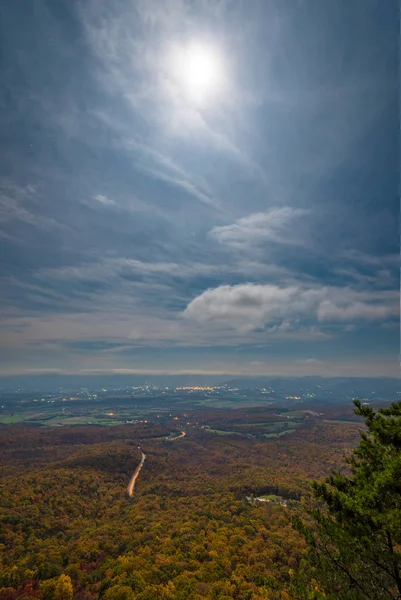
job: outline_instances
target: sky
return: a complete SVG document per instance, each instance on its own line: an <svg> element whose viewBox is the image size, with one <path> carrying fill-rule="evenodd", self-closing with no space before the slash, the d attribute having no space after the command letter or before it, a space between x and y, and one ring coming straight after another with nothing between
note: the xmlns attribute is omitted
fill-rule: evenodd
<svg viewBox="0 0 401 600"><path fill-rule="evenodd" d="M0 374L74 373L395 376L399 374L399 191L398 2L394 0L184 0L15 0L1 4L0 181Z"/></svg>

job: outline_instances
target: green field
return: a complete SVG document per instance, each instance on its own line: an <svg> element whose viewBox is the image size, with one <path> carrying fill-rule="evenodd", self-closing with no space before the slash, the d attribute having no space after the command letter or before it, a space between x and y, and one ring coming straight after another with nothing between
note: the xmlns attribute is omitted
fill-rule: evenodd
<svg viewBox="0 0 401 600"><path fill-rule="evenodd" d="M263 434L263 437L268 438L274 438L279 437L293 433L294 433L295 429L287 429L287 430L276 432L278 433L271 433Z"/></svg>
<svg viewBox="0 0 401 600"><path fill-rule="evenodd" d="M242 437L246 437L247 434L245 434L238 432L233 431L229 431L214 429L207 429L204 431L209 431L209 432L218 434L219 435L234 435Z"/></svg>
<svg viewBox="0 0 401 600"><path fill-rule="evenodd" d="M243 397L238 399L210 398L206 398L206 399L196 403L199 407L221 408L225 408L230 409L252 407L260 406L265 407L269 406L270 402L263 399L253 398L248 399Z"/></svg>
<svg viewBox="0 0 401 600"><path fill-rule="evenodd" d="M61 414L57 411L40 414L31 412L22 413L6 414L0 415L0 423L5 425L23 422L51 427L53 426L72 425L84 425L88 424L109 426L116 425L121 425L124 421L134 419L139 419L148 414L148 411L135 412L135 415L120 414L116 413L113 417L105 415L103 410L101 413L80 415L68 414Z"/></svg>
<svg viewBox="0 0 401 600"><path fill-rule="evenodd" d="M31 415L27 413L15 413L11 415L0 415L0 423L3 424L12 424L31 419Z"/></svg>
<svg viewBox="0 0 401 600"><path fill-rule="evenodd" d="M287 423L289 427L296 427L302 424L298 422L294 422L287 420L285 421L276 421L260 422L242 423L239 425L243 427L248 426L256 427L258 426L263 427L274 428L278 428L283 427L283 423Z"/></svg>
<svg viewBox="0 0 401 600"><path fill-rule="evenodd" d="M356 421L343 420L335 419L323 419L321 420L325 423L339 424L346 425L361 425L361 423Z"/></svg>
<svg viewBox="0 0 401 600"><path fill-rule="evenodd" d="M273 502L280 502L284 500L284 498L283 497L272 494L268 494L270 495L263 495L258 497L258 499L264 499L269 500Z"/></svg>

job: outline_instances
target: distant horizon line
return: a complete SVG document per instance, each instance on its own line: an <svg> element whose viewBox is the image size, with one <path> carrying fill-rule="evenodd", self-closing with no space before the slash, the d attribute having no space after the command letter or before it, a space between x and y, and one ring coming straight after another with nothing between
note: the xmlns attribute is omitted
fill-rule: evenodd
<svg viewBox="0 0 401 600"><path fill-rule="evenodd" d="M16 377L31 377L50 376L73 377L129 376L158 377L181 377L179 376L214 377L249 378L272 377L297 378L320 378L325 379L329 378L364 379L400 379L401 375L375 374L366 375L356 374L352 375L339 373L333 374L320 374L316 373L304 374L288 374L280 372L274 373L245 373L217 371L198 371L194 370L174 371L155 370L151 371L144 371L125 369L99 370L75 371L51 370L31 370L18 372L0 373L0 379Z"/></svg>

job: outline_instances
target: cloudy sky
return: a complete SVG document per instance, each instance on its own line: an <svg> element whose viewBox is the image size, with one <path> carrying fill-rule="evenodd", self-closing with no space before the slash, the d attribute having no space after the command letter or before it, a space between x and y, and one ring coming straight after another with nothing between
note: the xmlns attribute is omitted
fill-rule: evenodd
<svg viewBox="0 0 401 600"><path fill-rule="evenodd" d="M388 0L14 0L1 5L0 184L1 304L1 374L58 371L68 373L106 372L365 375L396 375L399 366L398 1Z"/></svg>

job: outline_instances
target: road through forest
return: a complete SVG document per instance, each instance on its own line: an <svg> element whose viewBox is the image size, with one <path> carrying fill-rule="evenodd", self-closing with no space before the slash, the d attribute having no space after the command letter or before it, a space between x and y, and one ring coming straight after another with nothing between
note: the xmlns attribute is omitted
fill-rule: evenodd
<svg viewBox="0 0 401 600"><path fill-rule="evenodd" d="M131 478L127 489L128 493L128 494L131 498L133 494L136 481L143 466L146 458L146 456L143 451L141 451L142 455L141 461L134 472L134 473ZM169 441L173 441L177 439L179 439L185 436L186 432L182 431L179 436L178 436L174 438L170 438Z"/></svg>
<svg viewBox="0 0 401 600"><path fill-rule="evenodd" d="M142 456L141 461L134 472L133 476L132 476L127 489L128 491L130 498L133 494L134 489L136 480L142 468L146 458L146 456L142 451Z"/></svg>

